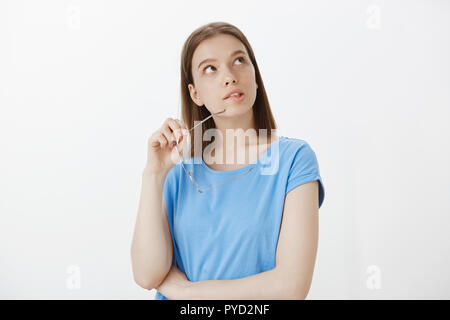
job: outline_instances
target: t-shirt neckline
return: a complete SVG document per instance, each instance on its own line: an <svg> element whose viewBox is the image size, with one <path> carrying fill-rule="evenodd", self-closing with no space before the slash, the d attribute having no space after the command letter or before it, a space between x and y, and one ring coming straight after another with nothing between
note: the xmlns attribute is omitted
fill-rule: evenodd
<svg viewBox="0 0 450 320"><path fill-rule="evenodd" d="M271 150L273 146L275 143L279 143L282 138L286 138L283 136L279 136L277 140L273 141L268 148L264 153L264 154L259 157L256 162L248 164L247 166L232 170L227 170L223 171L219 170L215 170L207 166L205 162L203 161L203 157L200 157L201 165L204 168L209 172L213 174L220 175L234 175L248 170L253 167L260 165L261 161L261 159L265 158Z"/></svg>

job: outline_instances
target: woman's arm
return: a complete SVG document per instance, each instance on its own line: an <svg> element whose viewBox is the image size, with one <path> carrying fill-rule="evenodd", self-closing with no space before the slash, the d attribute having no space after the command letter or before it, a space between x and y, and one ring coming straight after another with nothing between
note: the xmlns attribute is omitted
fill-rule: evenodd
<svg viewBox="0 0 450 320"><path fill-rule="evenodd" d="M290 284L286 282L279 269L275 267L274 269L253 275L242 278L229 280L207 280L195 282L189 282L179 299L206 300L212 299L215 300L266 300L289 299L295 299L293 291Z"/></svg>
<svg viewBox="0 0 450 320"><path fill-rule="evenodd" d="M160 284L164 279L169 271L172 262L173 248L167 216L165 209L163 194L163 187L167 171L159 173L151 173L144 170L142 177L142 186L138 212L133 237L131 251L132 267L135 282L143 288L150 290Z"/></svg>
<svg viewBox="0 0 450 320"><path fill-rule="evenodd" d="M159 289L168 299L198 299L205 300L212 299L223 300L227 299L246 300L259 299L263 300L288 299L305 299L310 289L315 263L318 241L318 181L313 181L301 185L290 191L286 196L276 255L276 265L274 269L239 279L225 280L207 280L195 282L190 282L178 268L173 267Z"/></svg>

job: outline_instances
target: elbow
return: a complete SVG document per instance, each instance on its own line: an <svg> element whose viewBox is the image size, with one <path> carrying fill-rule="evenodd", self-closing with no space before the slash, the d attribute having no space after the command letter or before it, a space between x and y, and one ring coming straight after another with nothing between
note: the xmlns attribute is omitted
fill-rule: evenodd
<svg viewBox="0 0 450 320"><path fill-rule="evenodd" d="M139 286L143 288L143 289L150 290L154 289L158 287L162 281L160 279L148 278L137 277L135 274L134 279L135 283Z"/></svg>
<svg viewBox="0 0 450 320"><path fill-rule="evenodd" d="M142 268L138 268L133 264L133 278L135 283L139 286L145 289L150 290L157 288L162 282L168 273L164 270L152 270L149 273L148 270L142 270Z"/></svg>
<svg viewBox="0 0 450 320"><path fill-rule="evenodd" d="M149 290L156 289L160 285L167 275L171 266L164 266L152 264L147 261L142 261L142 259L137 259L138 256L132 254L132 270L134 282L139 286L145 289Z"/></svg>
<svg viewBox="0 0 450 320"><path fill-rule="evenodd" d="M140 279L134 278L135 283L142 288L148 290L152 290L154 286L153 282L149 281L145 279Z"/></svg>

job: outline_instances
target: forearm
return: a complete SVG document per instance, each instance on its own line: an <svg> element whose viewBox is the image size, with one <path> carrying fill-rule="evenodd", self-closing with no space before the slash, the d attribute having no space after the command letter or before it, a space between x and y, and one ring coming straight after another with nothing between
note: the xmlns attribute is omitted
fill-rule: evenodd
<svg viewBox="0 0 450 320"><path fill-rule="evenodd" d="M283 276L276 267L270 270L260 273L242 278L229 280L208 280L193 282L189 282L185 289L180 292L180 296L176 299L209 300L267 300L290 299L295 298L293 287Z"/></svg>
<svg viewBox="0 0 450 320"><path fill-rule="evenodd" d="M162 204L163 195L163 187L166 173L156 174L149 174L144 170L142 177L142 186L138 212L134 232L131 250L132 265L135 282L145 288L150 289L164 279L166 273L170 267L172 256L172 243L169 229L167 219L164 215Z"/></svg>

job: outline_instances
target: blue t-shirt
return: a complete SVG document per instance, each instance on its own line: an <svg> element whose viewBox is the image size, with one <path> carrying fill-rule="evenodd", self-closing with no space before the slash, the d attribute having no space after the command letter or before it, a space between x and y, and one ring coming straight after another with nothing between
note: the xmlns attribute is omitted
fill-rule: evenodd
<svg viewBox="0 0 450 320"><path fill-rule="evenodd" d="M276 251L284 204L286 194L294 188L309 181L319 180L319 209L322 204L325 194L318 163L315 153L305 140L280 136L257 161L236 170L224 171L213 170L204 163L202 157L192 158L185 161L185 169L193 171L193 176L200 189L219 184L241 175L253 166L251 171L242 177L200 194L179 162L172 167L166 176L163 192L172 239L174 252L172 264L177 265L180 270L185 273L189 281L238 279L273 269L276 265ZM168 300L157 290L154 300Z"/></svg>

